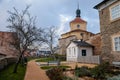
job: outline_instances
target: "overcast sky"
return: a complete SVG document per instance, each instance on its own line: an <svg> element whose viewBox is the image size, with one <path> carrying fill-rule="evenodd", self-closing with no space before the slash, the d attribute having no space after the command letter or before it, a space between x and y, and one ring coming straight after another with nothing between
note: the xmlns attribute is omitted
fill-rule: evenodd
<svg viewBox="0 0 120 80"><path fill-rule="evenodd" d="M8 31L8 29L6 27L8 24L6 20L8 18L8 14L7 12L8 10L13 11L13 7L16 7L16 9L20 10L20 11L25 9L26 5L32 5L29 10L32 16L37 16L37 18L36 23L38 27L44 27L42 28L53 26L57 26L59 30L58 31L59 34L61 34L70 30L69 26L69 22L74 19L76 15L75 12L77 8L77 0L0 0L0 31ZM93 7L97 4L103 0L79 0L79 3L81 11L81 18L88 22L87 26L87 30L94 33L98 33L99 31L100 26L99 25L99 15L97 10L93 9Z"/></svg>

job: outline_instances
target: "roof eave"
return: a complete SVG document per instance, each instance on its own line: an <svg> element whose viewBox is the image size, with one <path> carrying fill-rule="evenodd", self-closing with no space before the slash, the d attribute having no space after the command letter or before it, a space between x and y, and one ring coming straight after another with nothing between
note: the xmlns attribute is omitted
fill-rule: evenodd
<svg viewBox="0 0 120 80"><path fill-rule="evenodd" d="M97 9L101 6L101 5L109 1L110 0L104 0L98 4L92 8Z"/></svg>

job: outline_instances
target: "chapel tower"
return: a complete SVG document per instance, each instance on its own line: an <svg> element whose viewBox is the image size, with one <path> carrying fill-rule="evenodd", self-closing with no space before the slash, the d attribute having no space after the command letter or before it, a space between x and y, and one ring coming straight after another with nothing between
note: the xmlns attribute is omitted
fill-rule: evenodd
<svg viewBox="0 0 120 80"><path fill-rule="evenodd" d="M87 22L81 18L81 10L79 8L79 4L78 7L76 11L76 16L74 20L73 18L72 22L71 20L69 24L70 24L70 31L66 32L67 33L62 33L61 36L61 38L59 38L59 45L60 51L59 49L59 54L66 54L66 48L71 41L75 40L79 40L83 39L85 41L89 39L91 37L95 35L96 34L91 33L93 32L88 32L86 28L87 28Z"/></svg>
<svg viewBox="0 0 120 80"><path fill-rule="evenodd" d="M79 5L78 8L76 11L76 18L70 22L70 27L71 31L78 29L86 31L87 22L82 19L81 18L81 10L79 9Z"/></svg>

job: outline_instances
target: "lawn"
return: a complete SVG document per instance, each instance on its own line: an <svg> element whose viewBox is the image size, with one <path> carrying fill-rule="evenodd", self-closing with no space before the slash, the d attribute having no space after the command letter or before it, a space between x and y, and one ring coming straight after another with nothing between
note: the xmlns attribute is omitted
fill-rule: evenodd
<svg viewBox="0 0 120 80"><path fill-rule="evenodd" d="M36 62L43 62L54 61L54 58L39 58L41 59L37 59Z"/></svg>
<svg viewBox="0 0 120 80"><path fill-rule="evenodd" d="M27 57L27 60L28 62L35 59L41 59L38 57Z"/></svg>
<svg viewBox="0 0 120 80"><path fill-rule="evenodd" d="M15 65L13 65L15 64L11 65L5 69L1 71L0 72L0 80L24 80L25 73L26 69L26 67L24 67L21 65L18 66L18 72L17 73L13 73L13 69Z"/></svg>
<svg viewBox="0 0 120 80"><path fill-rule="evenodd" d="M69 66L64 66L60 65L62 66L44 66L40 68L45 70L57 67L64 69L68 68L72 68Z"/></svg>

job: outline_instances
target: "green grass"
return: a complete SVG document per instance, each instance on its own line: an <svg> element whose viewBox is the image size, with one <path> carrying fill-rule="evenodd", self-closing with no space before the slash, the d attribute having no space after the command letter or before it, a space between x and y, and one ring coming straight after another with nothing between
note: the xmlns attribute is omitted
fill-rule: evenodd
<svg viewBox="0 0 120 80"><path fill-rule="evenodd" d="M0 72L0 80L24 80L25 73L26 69L26 67L24 67L21 65L18 66L18 72L17 73L13 73L13 70L15 65L13 65L15 64L11 65L5 69L1 71Z"/></svg>
<svg viewBox="0 0 120 80"><path fill-rule="evenodd" d="M70 66L44 66L40 68L45 70L53 68L58 67L63 69L70 68Z"/></svg>
<svg viewBox="0 0 120 80"><path fill-rule="evenodd" d="M37 59L36 62L44 62L53 61L55 59L51 58L39 58L41 59Z"/></svg>
<svg viewBox="0 0 120 80"><path fill-rule="evenodd" d="M28 62L35 59L41 59L38 57L29 57L27 58Z"/></svg>

